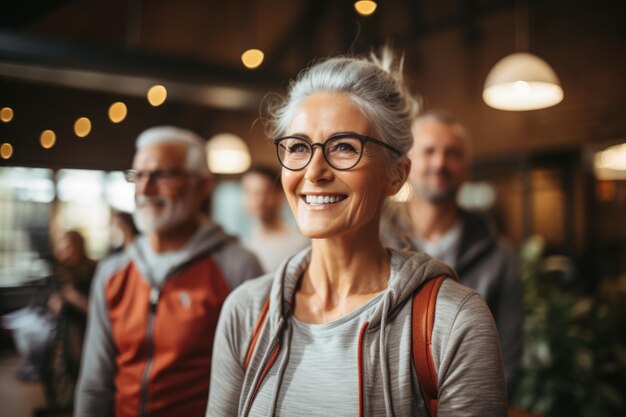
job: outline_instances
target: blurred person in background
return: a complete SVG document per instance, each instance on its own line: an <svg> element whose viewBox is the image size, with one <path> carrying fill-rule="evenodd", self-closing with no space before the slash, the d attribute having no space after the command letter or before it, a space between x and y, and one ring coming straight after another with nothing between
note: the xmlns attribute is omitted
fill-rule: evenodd
<svg viewBox="0 0 626 417"><path fill-rule="evenodd" d="M140 233L135 224L132 214L122 211L113 210L111 213L110 230L110 241L111 253L114 253L126 250Z"/></svg>
<svg viewBox="0 0 626 417"><path fill-rule="evenodd" d="M76 230L70 230L53 238L52 246L55 263L53 276L46 286L48 293L47 307L53 319L54 326L42 355L41 376L48 405L48 410L70 410L74 399L74 392L80 369L83 344L86 328L90 289L97 263L87 255L85 240L82 234Z"/></svg>
<svg viewBox="0 0 626 417"><path fill-rule="evenodd" d="M517 259L509 248L498 236L492 225L479 216L462 209L457 202L457 196L460 188L469 178L471 151L470 139L464 127L455 119L445 113L431 112L418 117L413 124L414 145L409 153L412 163L409 181L413 191L408 203L390 206L389 216L384 216L382 231L383 242L390 247L424 252L455 268L461 283L479 292L491 310L499 332L509 393L516 382L522 350L522 301L523 291Z"/></svg>
<svg viewBox="0 0 626 417"><path fill-rule="evenodd" d="M280 183L280 175L278 171L268 167L257 166L252 168L243 175L242 182L246 210L253 220L253 227L251 233L243 242L248 248L256 254L265 272L274 272L283 261L309 244L309 240L296 230L292 229L282 217L282 209L284 202L284 195Z"/></svg>
<svg viewBox="0 0 626 417"><path fill-rule="evenodd" d="M91 281L96 268L96 262L87 255L86 247L84 238L80 232L76 230L72 230L62 234L53 240L53 252L55 260L55 274L59 279L61 291L49 300L49 304L54 312L60 312L62 308L66 306L81 315L82 319L86 318L89 291L91 286Z"/></svg>
<svg viewBox="0 0 626 417"><path fill-rule="evenodd" d="M66 384L73 387L77 380L84 334L87 320L88 298L93 275L97 264L87 255L84 237L76 229L59 234L53 238L51 244L54 260L54 272L35 293L29 306L3 318L3 322L10 321L9 328L13 329L17 347L24 359L18 369L18 378L29 381L42 380L46 389L47 399L50 406L57 406L60 401L67 405L71 403L72 389L66 399L58 399L61 393L54 391L58 388L52 385L52 379L62 378Z"/></svg>
<svg viewBox="0 0 626 417"><path fill-rule="evenodd" d="M256 257L204 215L202 208L213 186L213 179L207 167L203 139L189 130L166 126L147 129L137 139L133 167L125 173L127 180L136 185L134 221L142 234L125 251L102 262L97 271L92 292L88 327L75 410L76 416L202 416L206 408L212 357L213 336L222 304L228 293L245 280L261 275L261 268Z"/></svg>

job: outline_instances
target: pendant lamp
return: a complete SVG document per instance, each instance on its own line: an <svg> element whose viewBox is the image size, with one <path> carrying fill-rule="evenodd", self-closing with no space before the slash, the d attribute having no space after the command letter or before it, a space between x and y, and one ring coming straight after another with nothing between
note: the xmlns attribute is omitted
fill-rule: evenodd
<svg viewBox="0 0 626 417"><path fill-rule="evenodd" d="M217 174L237 174L245 172L250 166L251 162L251 157L247 144L238 136L231 133L221 133L214 136L207 142L206 147L208 165L211 172Z"/></svg>
<svg viewBox="0 0 626 417"><path fill-rule="evenodd" d="M601 180L626 180L626 143L611 146L595 154L593 164L595 177Z"/></svg>
<svg viewBox="0 0 626 417"><path fill-rule="evenodd" d="M520 111L540 109L554 106L563 100L564 94L557 75L547 62L535 55L527 52L518 52L507 56L496 63L487 76L483 91L483 99L488 106L498 109L513 111ZM516 7L516 42L519 50L528 48L528 35L523 37L525 48L521 45L522 38L519 34L520 22L518 22L520 14L520 7ZM525 16L527 21L527 6Z"/></svg>

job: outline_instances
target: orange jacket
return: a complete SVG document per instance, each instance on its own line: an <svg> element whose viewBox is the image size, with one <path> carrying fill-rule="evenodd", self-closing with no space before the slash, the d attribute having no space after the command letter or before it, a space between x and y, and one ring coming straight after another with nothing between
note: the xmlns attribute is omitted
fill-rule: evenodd
<svg viewBox="0 0 626 417"><path fill-rule="evenodd" d="M244 280L261 274L257 259L215 226L199 247L191 248L184 262L174 268L160 287L153 284L149 275L149 266L144 264L138 244L125 253L107 261L99 268L93 290L86 344L77 394L76 416L85 416L176 416L191 417L205 415L208 395L213 339L221 306L231 289Z"/></svg>

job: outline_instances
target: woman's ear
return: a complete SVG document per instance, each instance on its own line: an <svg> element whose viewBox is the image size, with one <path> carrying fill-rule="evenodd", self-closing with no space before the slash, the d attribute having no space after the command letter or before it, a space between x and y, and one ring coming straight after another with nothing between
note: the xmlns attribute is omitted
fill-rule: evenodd
<svg viewBox="0 0 626 417"><path fill-rule="evenodd" d="M397 176L388 183L387 195L390 196L395 195L402 187L407 180L411 169L411 161L407 156L397 162L396 172Z"/></svg>

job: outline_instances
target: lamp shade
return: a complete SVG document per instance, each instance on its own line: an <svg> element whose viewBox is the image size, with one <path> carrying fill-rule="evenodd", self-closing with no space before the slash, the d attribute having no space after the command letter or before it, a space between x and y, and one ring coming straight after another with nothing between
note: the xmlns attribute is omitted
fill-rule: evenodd
<svg viewBox="0 0 626 417"><path fill-rule="evenodd" d="M515 53L505 57L496 63L487 76L483 92L483 99L487 105L497 109L514 111L533 110L554 106L562 101L564 95L558 77L552 68L542 59L535 55L528 53Z"/></svg>
<svg viewBox="0 0 626 417"><path fill-rule="evenodd" d="M207 143L206 148L209 168L211 172L219 174L236 174L244 172L250 167L251 161L250 153L246 144L239 136L231 133L221 133L212 137Z"/></svg>
<svg viewBox="0 0 626 417"><path fill-rule="evenodd" d="M594 171L596 178L603 180L622 180L626 179L626 143L621 143L623 144L614 145L595 154L594 161Z"/></svg>

